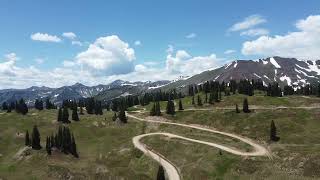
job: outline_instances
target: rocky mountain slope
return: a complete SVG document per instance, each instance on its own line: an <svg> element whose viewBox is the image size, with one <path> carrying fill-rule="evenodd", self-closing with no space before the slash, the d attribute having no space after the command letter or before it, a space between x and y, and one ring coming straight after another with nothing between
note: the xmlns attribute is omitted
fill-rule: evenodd
<svg viewBox="0 0 320 180"><path fill-rule="evenodd" d="M272 82L278 82L282 86L286 85L290 85L296 87L305 85L307 83L316 83L320 81L320 60L314 61L310 61L300 60L293 58L272 57L270 58L255 60L237 60L229 63L219 68L213 70L207 71L201 73L184 80L173 82L161 88L164 90L175 88L184 88L191 84L199 84L208 80L223 81L227 82L232 79L234 80L247 79L261 79L265 85Z"/></svg>

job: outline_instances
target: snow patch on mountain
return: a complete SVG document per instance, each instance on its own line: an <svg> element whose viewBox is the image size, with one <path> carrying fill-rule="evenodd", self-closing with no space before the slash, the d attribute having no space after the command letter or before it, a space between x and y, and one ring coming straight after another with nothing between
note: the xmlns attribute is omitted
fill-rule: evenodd
<svg viewBox="0 0 320 180"><path fill-rule="evenodd" d="M291 78L285 75L283 76L281 76L280 79L282 81L286 80L287 81L287 85L291 85Z"/></svg>
<svg viewBox="0 0 320 180"><path fill-rule="evenodd" d="M272 58L271 56L270 61L276 68L281 68L281 67L273 57Z"/></svg>

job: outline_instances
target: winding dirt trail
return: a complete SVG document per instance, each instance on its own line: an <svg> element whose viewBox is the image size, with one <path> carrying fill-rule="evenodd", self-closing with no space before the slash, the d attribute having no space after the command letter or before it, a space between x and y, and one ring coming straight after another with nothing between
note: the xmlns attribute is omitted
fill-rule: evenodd
<svg viewBox="0 0 320 180"><path fill-rule="evenodd" d="M237 149L214 143L195 139L185 137L169 133L162 132L150 133L139 135L132 138L133 143L136 148L140 150L145 154L155 160L163 166L170 180L181 180L179 173L178 168L166 158L160 154L154 151L148 147L140 141L143 138L148 136L163 135L172 138L180 139L196 143L207 145L213 147L215 147L233 154L243 156L266 156L271 158L271 154L266 148L259 144L248 138L243 137L230 133L224 132L203 127L194 125L185 124L169 122L163 121L149 120L137 117L131 114L127 113L127 116L134 119L145 122L153 123L166 124L183 127L195 129L223 135L226 136L237 139L252 146L253 150L250 152L245 152Z"/></svg>

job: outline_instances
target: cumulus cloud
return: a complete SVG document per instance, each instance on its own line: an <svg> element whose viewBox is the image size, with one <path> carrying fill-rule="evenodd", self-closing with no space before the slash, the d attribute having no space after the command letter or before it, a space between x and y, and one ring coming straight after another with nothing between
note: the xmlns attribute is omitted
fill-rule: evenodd
<svg viewBox="0 0 320 180"><path fill-rule="evenodd" d="M77 37L75 33L71 32L64 32L62 35L62 36L71 40L73 40Z"/></svg>
<svg viewBox="0 0 320 180"><path fill-rule="evenodd" d="M129 73L134 70L134 66L133 62L135 59L135 54L134 49L130 48L128 43L124 42L116 35L101 37L97 39L94 43L90 44L87 50L80 53L76 56L76 62L81 65L83 65L94 70L96 72L102 73L106 75L119 74Z"/></svg>
<svg viewBox="0 0 320 180"><path fill-rule="evenodd" d="M138 40L134 42L135 47L136 46L140 46L142 44L141 41Z"/></svg>
<svg viewBox="0 0 320 180"><path fill-rule="evenodd" d="M195 33L191 33L187 35L186 38L188 39L192 39L196 37L198 35Z"/></svg>
<svg viewBox="0 0 320 180"><path fill-rule="evenodd" d="M40 58L36 58L35 61L37 64L43 64L44 63L44 59Z"/></svg>
<svg viewBox="0 0 320 180"><path fill-rule="evenodd" d="M244 31L239 34L242 36L249 36L253 37L256 36L267 35L269 34L269 30L262 28L258 28L254 29L251 29Z"/></svg>
<svg viewBox="0 0 320 180"><path fill-rule="evenodd" d="M30 36L31 39L35 41L50 42L61 42L61 40L58 36L52 35L50 35L46 33L41 33L37 32L39 33L35 33Z"/></svg>
<svg viewBox="0 0 320 180"><path fill-rule="evenodd" d="M320 59L320 23L320 15L312 15L304 19L298 20L295 25L298 31L294 32L290 32L284 35L268 36L262 36L255 40L251 41L247 41L243 43L242 52L245 55L253 55L276 56L295 57L299 58L308 59Z"/></svg>
<svg viewBox="0 0 320 180"><path fill-rule="evenodd" d="M228 50L227 50L223 53L226 54L231 54L236 52L236 50L230 49Z"/></svg>
<svg viewBox="0 0 320 180"><path fill-rule="evenodd" d="M262 24L266 22L267 22L267 20L261 16L259 15L253 15L246 17L243 21L236 23L231 27L230 26L229 31L240 31L252 28L260 24Z"/></svg>

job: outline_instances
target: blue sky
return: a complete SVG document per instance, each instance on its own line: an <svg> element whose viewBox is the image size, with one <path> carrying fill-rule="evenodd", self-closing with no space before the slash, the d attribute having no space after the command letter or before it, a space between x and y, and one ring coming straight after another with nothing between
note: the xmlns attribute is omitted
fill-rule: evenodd
<svg viewBox="0 0 320 180"><path fill-rule="evenodd" d="M221 1L197 0L173 1L166 0L156 1L145 0L135 1L86 1L82 0L72 1L32 1L2 0L0 4L0 19L1 25L0 42L0 73L3 83L0 84L0 88L21 88L33 85L43 85L52 86L69 85L76 82L92 85L101 83L105 84L115 79L121 78L129 80L145 80L172 79L182 75L192 75L207 69L213 69L231 60L238 59L253 59L276 55L289 56L291 55L306 59L315 59L318 55L319 41L312 42L296 43L301 37L290 33L299 32L311 40L319 34L319 14L320 0L301 1L297 0L267 1L249 0L237 1L227 0ZM293 43L285 47L278 47L276 43L285 44L281 41ZM77 72L80 68L87 77L80 78ZM311 48L311 55L304 53L305 48ZM47 83L48 79L42 78L47 73L51 83ZM271 44L277 47L271 47L263 44ZM32 75L40 78L27 78ZM297 25L299 21L303 21L301 26ZM101 42L94 43L101 37ZM310 31L306 26L314 28Z"/></svg>

